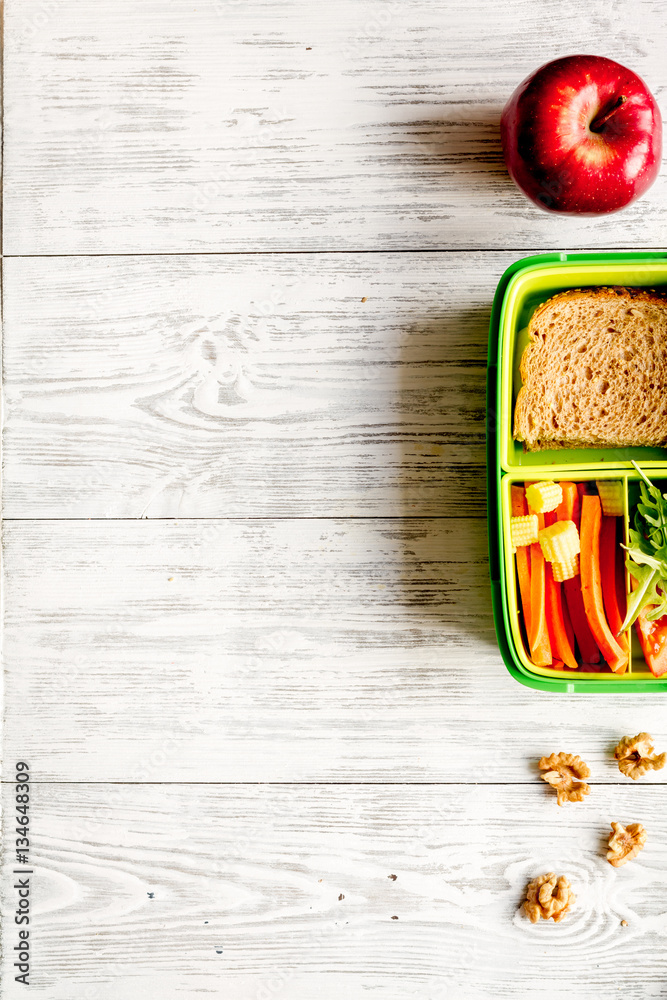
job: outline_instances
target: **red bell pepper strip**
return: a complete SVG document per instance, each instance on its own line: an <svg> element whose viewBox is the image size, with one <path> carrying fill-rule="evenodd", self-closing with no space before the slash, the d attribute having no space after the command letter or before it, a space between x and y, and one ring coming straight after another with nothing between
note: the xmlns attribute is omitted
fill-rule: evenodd
<svg viewBox="0 0 667 1000"><path fill-rule="evenodd" d="M599 663L600 653L587 620L581 590L581 576L563 582L564 606L568 612L577 641L582 661L587 664ZM581 518L580 496L579 485L585 488L586 484L577 484L565 482L560 484L563 490L563 503L556 509L557 520L572 520L579 531Z"/></svg>
<svg viewBox="0 0 667 1000"><path fill-rule="evenodd" d="M641 613L636 622L636 628L646 661L654 676L659 677L667 673L667 615L653 621L648 621Z"/></svg>
<svg viewBox="0 0 667 1000"><path fill-rule="evenodd" d="M563 585L561 583L561 602L562 612L565 630L570 648L574 651L575 649L575 636L569 613L568 608L563 589Z"/></svg>
<svg viewBox="0 0 667 1000"><path fill-rule="evenodd" d="M627 594L626 571L625 563L626 555L624 549L622 548L619 540L616 550L615 568L617 605L622 621L624 621L627 613Z"/></svg>
<svg viewBox="0 0 667 1000"><path fill-rule="evenodd" d="M600 569L604 608L611 632L622 649L627 653L628 647L627 634L620 632L623 620L618 606L616 584L616 556L617 550L620 546L617 540L617 528L618 518L603 515L601 520L600 539Z"/></svg>
<svg viewBox="0 0 667 1000"><path fill-rule="evenodd" d="M610 629L605 615L602 591L600 561L600 536L602 512L599 496L584 495L581 499L581 553L580 557L582 593L587 619L597 644L613 672L622 673L628 668L628 653L621 648Z"/></svg>

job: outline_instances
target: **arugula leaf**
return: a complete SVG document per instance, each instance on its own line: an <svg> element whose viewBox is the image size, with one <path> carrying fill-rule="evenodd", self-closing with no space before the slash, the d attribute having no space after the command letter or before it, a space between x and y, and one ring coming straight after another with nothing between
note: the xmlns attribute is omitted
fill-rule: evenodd
<svg viewBox="0 0 667 1000"><path fill-rule="evenodd" d="M634 518L634 527L629 530L630 546L624 546L629 556L625 566L638 584L629 596L627 614L620 631L626 630L646 608L651 608L646 614L647 620L655 620L667 614L667 493L663 494L648 478L633 460L633 465L641 477L640 488L641 497Z"/></svg>
<svg viewBox="0 0 667 1000"><path fill-rule="evenodd" d="M646 616L651 621L667 613L667 594L660 594L657 589L660 579L658 571L649 565L638 565L628 559L626 563L627 569L637 582L638 586L629 596L627 616L631 624L642 610L649 605L656 605Z"/></svg>

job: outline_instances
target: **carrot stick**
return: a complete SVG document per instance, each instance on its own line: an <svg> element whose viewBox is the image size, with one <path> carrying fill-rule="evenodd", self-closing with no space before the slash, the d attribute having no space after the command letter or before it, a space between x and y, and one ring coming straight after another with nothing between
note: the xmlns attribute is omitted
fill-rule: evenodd
<svg viewBox="0 0 667 1000"><path fill-rule="evenodd" d="M531 628L530 646L532 659L535 664L541 666L547 666L551 664L552 658L546 615L546 582L545 563L540 544L532 544L531 549L531 598L530 602Z"/></svg>
<svg viewBox="0 0 667 1000"><path fill-rule="evenodd" d="M623 621L617 601L616 584L616 550L621 547L617 545L617 517L603 515L601 520L600 541L600 564L602 591L605 611L612 634L616 639L622 650L627 653L628 647L628 639L625 633L620 634Z"/></svg>
<svg viewBox="0 0 667 1000"><path fill-rule="evenodd" d="M601 651L613 672L622 673L627 669L628 655L619 645L613 635L606 620L603 601L600 564L600 536L602 513L599 496L585 495L581 497L581 553L580 557L582 593L586 614L590 628Z"/></svg>
<svg viewBox="0 0 667 1000"><path fill-rule="evenodd" d="M563 499L560 505L555 510L556 520L568 520L575 521L574 514L575 508L579 503L579 496L577 487L574 483L568 482L561 482L560 485L563 492Z"/></svg>
<svg viewBox="0 0 667 1000"><path fill-rule="evenodd" d="M600 653L588 623L586 616L581 589L581 577L577 576L563 583L564 605L568 612L573 627L582 661L587 664L597 663L600 659ZM579 531L581 519L581 509L580 492L577 485L570 483L561 483L563 490L563 502L556 511L558 519L573 521Z"/></svg>
<svg viewBox="0 0 667 1000"><path fill-rule="evenodd" d="M547 625L551 645L554 655L558 656L572 669L577 669L578 665L574 652L574 637L569 638L563 612L562 595L562 585L554 580L551 564L545 561L545 598ZM555 511L545 513L544 518L545 527L549 527L556 522L559 512L567 513L573 500L572 491L565 489L564 494L564 500ZM561 484L562 488L571 486L576 495L576 487L572 484Z"/></svg>
<svg viewBox="0 0 667 1000"><path fill-rule="evenodd" d="M554 657L558 655L563 660L575 671L579 665L574 654L574 634L570 640L563 612L562 585L554 580L552 566L545 558L544 564L545 576L544 598L547 617L547 629L549 633L549 640ZM562 502L556 509L548 511L544 516L544 527L549 528L556 523L558 512L563 506Z"/></svg>
<svg viewBox="0 0 667 1000"><path fill-rule="evenodd" d="M528 513L524 487L517 485L511 485L511 516L524 516Z"/></svg>
<svg viewBox="0 0 667 1000"><path fill-rule="evenodd" d="M547 624L551 647L554 652L554 656L558 656L570 669L577 669L579 665L577 661L567 636L563 616L561 592L561 585L553 579L553 574L551 564L546 562L545 571L545 599Z"/></svg>
<svg viewBox="0 0 667 1000"><path fill-rule="evenodd" d="M518 546L516 554L516 562L520 594L521 605L527 637L530 645L530 569L529 546ZM525 516L528 512L524 487L517 485L511 485L511 510L512 516Z"/></svg>
<svg viewBox="0 0 667 1000"><path fill-rule="evenodd" d="M551 666L552 658L546 615L546 583L545 562L540 544L536 543L530 546L531 571L530 576L530 610L531 632L529 639L532 660L535 665L542 666ZM538 531L544 527L544 514L538 514Z"/></svg>
<svg viewBox="0 0 667 1000"><path fill-rule="evenodd" d="M512 516L524 516L528 514L528 509L524 487L517 485L511 485L511 512ZM524 546L520 548L526 548Z"/></svg>

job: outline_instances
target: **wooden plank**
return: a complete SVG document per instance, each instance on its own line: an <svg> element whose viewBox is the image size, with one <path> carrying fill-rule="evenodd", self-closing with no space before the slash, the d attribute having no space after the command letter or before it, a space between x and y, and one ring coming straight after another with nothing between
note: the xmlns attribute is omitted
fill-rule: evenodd
<svg viewBox="0 0 667 1000"><path fill-rule="evenodd" d="M13 259L5 261L5 364L4 511L6 517L80 517L324 515L484 514L485 359L491 303L497 281L515 254L346 254Z"/></svg>
<svg viewBox="0 0 667 1000"><path fill-rule="evenodd" d="M660 996L667 969L664 946L667 834L664 788L651 787L595 788L586 804L560 809L536 787L450 785L445 787L293 786L48 785L35 781L32 794L32 989L52 1000L107 1000L135 996L154 1000L221 992L234 1000L364 998L372 988L389 998L424 997L430 1000L547 997L551 1000ZM578 900L562 923L531 925L519 909L528 880L549 869L569 877ZM604 856L610 818L644 822L649 837L640 858L619 869L611 869ZM17 928L9 919L4 926L3 1000L25 995L10 973ZM15 877L8 871L3 881L4 913L16 908ZM4 786L4 802L9 808L12 786ZM11 830L5 840L14 854Z"/></svg>
<svg viewBox="0 0 667 1000"><path fill-rule="evenodd" d="M577 752L594 768L595 781L625 783L610 756L619 736L649 730L662 750L667 748L667 731L661 699L627 695L553 696L525 689L508 676L494 641L487 576L485 522L464 518L383 520L81 521L6 522L4 535L6 712L4 742L6 760L29 758L41 779L75 781L472 781L486 783L535 780L537 758L553 751ZM647 779L664 782L667 769Z"/></svg>
<svg viewBox="0 0 667 1000"><path fill-rule="evenodd" d="M180 0L37 0L27 8L21 0L6 3L5 252L10 254L315 249L480 248L663 246L667 217L663 177L643 200L619 216L562 220L535 209L514 187L503 165L498 129L501 108L521 79L550 57L583 50L608 54L642 74L664 105L665 8L652 0L617 0L611 14L608 0L563 0L546 8L529 0L515 0L509 7L491 0L436 4L423 0L344 0L332 6L305 0L266 0L260 4Z"/></svg>

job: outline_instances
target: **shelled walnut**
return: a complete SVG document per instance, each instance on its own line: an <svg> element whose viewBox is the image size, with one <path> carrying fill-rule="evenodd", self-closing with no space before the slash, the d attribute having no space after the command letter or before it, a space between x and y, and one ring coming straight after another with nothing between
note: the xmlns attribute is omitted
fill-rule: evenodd
<svg viewBox="0 0 667 1000"><path fill-rule="evenodd" d="M544 757L539 761L538 766L545 773L540 776L557 790L557 800L559 807L568 801L582 801L584 796L591 792L588 784L581 780L590 776L590 769L578 756L561 752L552 754L548 757Z"/></svg>
<svg viewBox="0 0 667 1000"><path fill-rule="evenodd" d="M563 876L557 878L554 873L550 872L537 877L529 884L526 891L526 899L523 905L525 911L532 923L536 923L539 919L552 919L558 923L576 900L576 896L572 893L569 881Z"/></svg>
<svg viewBox="0 0 667 1000"><path fill-rule="evenodd" d="M609 850L607 854L607 859L612 866L619 867L636 857L643 848L647 838L646 831L640 823L634 823L624 827L620 822L611 822L613 832L609 838Z"/></svg>
<svg viewBox="0 0 667 1000"><path fill-rule="evenodd" d="M623 737L615 748L614 755L618 763L619 770L625 775L635 780L651 769L656 770L662 769L667 761L667 753L655 754L652 739L649 733L643 732L634 737Z"/></svg>

